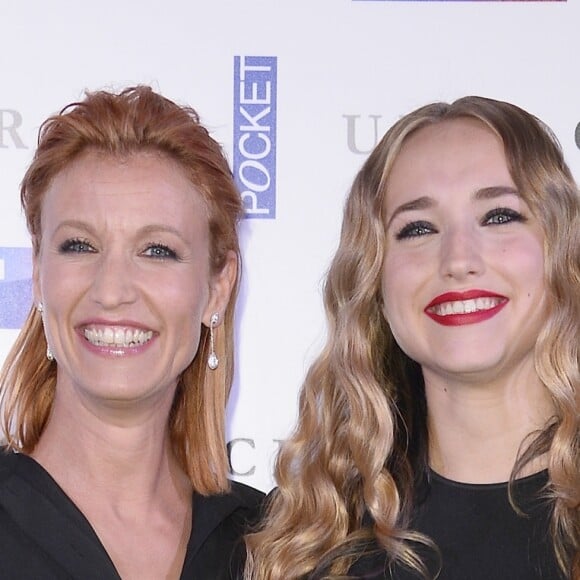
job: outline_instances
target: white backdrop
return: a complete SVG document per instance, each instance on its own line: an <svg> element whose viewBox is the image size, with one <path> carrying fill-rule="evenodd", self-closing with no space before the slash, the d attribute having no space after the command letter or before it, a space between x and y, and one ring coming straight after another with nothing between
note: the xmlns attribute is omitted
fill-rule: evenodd
<svg viewBox="0 0 580 580"><path fill-rule="evenodd" d="M0 16L0 363L17 334L13 321L23 307L18 288L28 276L28 255L29 241L19 207L19 183L33 153L38 126L44 118L82 96L84 89L115 88L145 82L174 100L192 105L234 162L234 91L241 89L234 75L235 57L272 57L277 66L277 85L272 84L270 122L277 113L269 135L276 135L269 161L272 184L269 201L275 196L275 219L245 219L241 229L244 257L244 281L239 303L237 380L229 407L229 436L235 478L265 490L272 486L271 467L278 440L288 435L295 418L297 392L307 366L322 345L324 322L320 293L321 281L337 243L343 201L352 178L376 140L401 114L433 100L451 100L466 94L479 94L514 102L545 120L560 138L573 173L580 175L580 79L577 69L580 1L559 2L327 0L181 0L81 3L70 0L3 1ZM264 84L257 95L266 99Z"/></svg>

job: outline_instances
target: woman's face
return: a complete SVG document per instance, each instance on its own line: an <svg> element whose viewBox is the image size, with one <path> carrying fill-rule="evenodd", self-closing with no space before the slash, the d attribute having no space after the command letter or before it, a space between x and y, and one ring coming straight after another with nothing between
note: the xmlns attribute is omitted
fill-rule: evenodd
<svg viewBox="0 0 580 580"><path fill-rule="evenodd" d="M472 382L491 381L507 374L533 370L533 351L539 331L545 320L546 301L542 229L517 191L509 173L501 140L490 130L477 120L463 119L444 122L423 128L408 138L395 161L387 186L386 203L386 252L383 270L382 290L385 316L400 347L422 366L426 382L433 376Z"/></svg>
<svg viewBox="0 0 580 580"><path fill-rule="evenodd" d="M172 400L178 376L190 363L198 349L202 322L208 326L212 311L224 312L235 274L235 259L218 275L210 274L208 219L204 200L177 164L154 153L142 153L120 160L89 152L55 177L43 200L41 221L42 235L39 254L34 263L35 299L44 305L43 319L48 342L58 364L57 387L86 397L124 404L128 401Z"/></svg>

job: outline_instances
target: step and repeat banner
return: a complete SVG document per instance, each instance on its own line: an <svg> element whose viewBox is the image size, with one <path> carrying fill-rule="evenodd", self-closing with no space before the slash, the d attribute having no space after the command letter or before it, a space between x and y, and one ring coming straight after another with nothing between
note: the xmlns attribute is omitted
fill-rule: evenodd
<svg viewBox="0 0 580 580"><path fill-rule="evenodd" d="M19 206L19 184L33 154L39 125L49 115L82 96L84 91L146 83L177 102L191 104L226 151L244 199L246 217L240 228L244 258L243 282L238 306L236 379L229 406L228 440L233 477L267 491L272 485L272 462L279 444L291 430L296 416L297 394L306 369L323 344L325 329L320 286L338 240L343 202L356 171L385 130L404 113L429 102L476 94L514 102L548 122L559 138L575 176L580 176L580 78L578 70L579 1L228 0L195 1L177 0L126 2L107 0L86 4L65 0L3 2L1 10L0 63L0 363L4 359L31 304L31 256L29 240Z"/></svg>

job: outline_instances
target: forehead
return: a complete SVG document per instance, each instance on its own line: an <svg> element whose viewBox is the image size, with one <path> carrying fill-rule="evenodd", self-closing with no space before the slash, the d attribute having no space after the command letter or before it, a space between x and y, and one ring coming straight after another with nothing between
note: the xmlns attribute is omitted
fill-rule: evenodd
<svg viewBox="0 0 580 580"><path fill-rule="evenodd" d="M186 222L192 215L203 216L207 222L207 208L201 193L192 183L181 166L171 159L161 154L149 152L141 152L120 158L89 150L54 177L46 193L42 205L42 221L59 216L79 215L84 219L114 221L116 217L129 215L134 219L167 219Z"/></svg>
<svg viewBox="0 0 580 580"><path fill-rule="evenodd" d="M501 139L484 123L474 119L462 118L439 122L419 129L407 137L394 160L387 182L386 204L390 204L388 198L408 190L410 194L430 195L436 188L451 189L480 187L496 185L513 185Z"/></svg>
<svg viewBox="0 0 580 580"><path fill-rule="evenodd" d="M430 161L431 159L441 161L446 159L451 160L459 153L480 154L484 152L493 154L505 160L504 148L501 139L489 126L474 118L466 117L440 121L423 127L414 131L404 140L395 160L395 164L400 164L401 160L412 159L415 163L424 158ZM466 155L462 155L459 159L463 159Z"/></svg>

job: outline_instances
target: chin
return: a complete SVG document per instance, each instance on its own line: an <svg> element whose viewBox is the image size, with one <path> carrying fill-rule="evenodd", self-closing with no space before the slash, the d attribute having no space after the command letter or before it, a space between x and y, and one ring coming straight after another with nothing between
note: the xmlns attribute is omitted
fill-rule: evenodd
<svg viewBox="0 0 580 580"><path fill-rule="evenodd" d="M100 400L112 403L116 402L123 403L128 403L148 398L155 390L155 386L145 383L143 379L134 378L129 380L126 377L121 380L114 380L109 377L109 380L94 381L89 384L85 383L81 386L81 390L94 400Z"/></svg>
<svg viewBox="0 0 580 580"><path fill-rule="evenodd" d="M420 363L423 368L429 368L436 374L440 374L450 377L473 379L480 377L483 379L495 373L502 364L503 358L500 353L492 353L488 352L482 353L483 348L477 352L454 349L448 349L446 352L432 358L430 362ZM485 357L481 356L485 353Z"/></svg>

